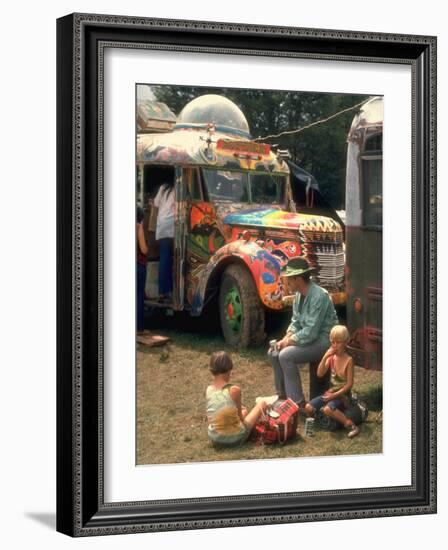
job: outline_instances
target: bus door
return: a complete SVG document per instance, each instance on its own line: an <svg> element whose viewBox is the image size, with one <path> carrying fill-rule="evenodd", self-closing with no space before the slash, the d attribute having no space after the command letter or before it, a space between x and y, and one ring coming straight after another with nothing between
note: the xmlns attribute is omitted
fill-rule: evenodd
<svg viewBox="0 0 448 550"><path fill-rule="evenodd" d="M175 166L175 195L176 199L175 210L174 258L173 273L174 280L173 283L173 310L184 310L185 283L186 238L187 218L187 182L185 176L185 170L181 167Z"/></svg>
<svg viewBox="0 0 448 550"><path fill-rule="evenodd" d="M370 251L366 258L366 271L364 295L365 299L365 344L367 355L367 368L382 369L382 316L383 288L382 272L383 268L382 257L382 239L383 235L382 206L383 195L382 188L382 133L376 133L366 138L363 155L361 157L361 166L363 187L362 191L363 197L363 239L365 248Z"/></svg>

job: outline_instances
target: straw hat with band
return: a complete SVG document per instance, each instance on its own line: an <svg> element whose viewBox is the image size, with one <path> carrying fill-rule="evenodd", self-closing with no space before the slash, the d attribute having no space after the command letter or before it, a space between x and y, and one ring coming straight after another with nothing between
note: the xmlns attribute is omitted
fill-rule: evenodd
<svg viewBox="0 0 448 550"><path fill-rule="evenodd" d="M317 270L310 266L305 258L301 257L300 258L296 258L289 260L287 264L284 267L281 272L281 277L286 277L301 276L307 273L313 273Z"/></svg>

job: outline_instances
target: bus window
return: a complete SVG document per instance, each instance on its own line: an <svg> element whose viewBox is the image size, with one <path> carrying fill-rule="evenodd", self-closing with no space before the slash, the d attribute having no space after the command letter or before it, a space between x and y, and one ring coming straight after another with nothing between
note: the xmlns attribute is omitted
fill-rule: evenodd
<svg viewBox="0 0 448 550"><path fill-rule="evenodd" d="M250 174L250 179L252 199L252 203L263 204L279 204L281 200L282 189L285 179L283 176L273 176L270 174Z"/></svg>
<svg viewBox="0 0 448 550"><path fill-rule="evenodd" d="M199 171L196 169L192 169L191 178L191 199L201 201L203 200L201 186L201 184L199 176Z"/></svg>
<svg viewBox="0 0 448 550"><path fill-rule="evenodd" d="M204 177L209 198L211 200L231 202L249 202L248 185L248 177L247 173L207 169L203 169Z"/></svg>

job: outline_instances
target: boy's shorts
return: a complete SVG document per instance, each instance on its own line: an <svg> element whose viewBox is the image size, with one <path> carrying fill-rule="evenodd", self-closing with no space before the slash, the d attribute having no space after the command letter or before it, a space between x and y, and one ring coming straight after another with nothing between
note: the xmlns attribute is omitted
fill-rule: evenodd
<svg viewBox="0 0 448 550"><path fill-rule="evenodd" d="M345 407L345 403L341 398L337 398L329 401L325 401L322 395L314 398L309 402L312 407L316 410L320 409L327 405L333 410L343 410Z"/></svg>
<svg viewBox="0 0 448 550"><path fill-rule="evenodd" d="M242 430L236 434L227 435L223 435L215 433L209 431L208 434L210 439L214 445L218 446L237 446L242 444L250 437L251 431L247 426L243 424Z"/></svg>

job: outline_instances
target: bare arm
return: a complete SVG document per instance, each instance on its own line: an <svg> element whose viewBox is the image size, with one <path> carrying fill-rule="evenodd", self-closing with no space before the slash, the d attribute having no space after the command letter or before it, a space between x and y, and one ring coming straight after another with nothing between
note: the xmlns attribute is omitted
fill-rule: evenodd
<svg viewBox="0 0 448 550"><path fill-rule="evenodd" d="M145 255L148 253L148 247L145 239L144 232L142 224L138 224L138 228L137 233L138 243L140 251Z"/></svg>
<svg viewBox="0 0 448 550"><path fill-rule="evenodd" d="M156 230L157 225L158 207L156 207L153 203L150 210L150 214L148 218L148 231L150 231L155 232Z"/></svg>
<svg viewBox="0 0 448 550"><path fill-rule="evenodd" d="M242 421L243 421L242 408L242 404L241 391L240 387L235 385L236 386L231 386L229 392L232 399L235 403L238 411L238 415L241 420Z"/></svg>
<svg viewBox="0 0 448 550"><path fill-rule="evenodd" d="M330 347L325 353L320 362L317 369L317 377L321 377L325 376L326 372L327 372L329 367L329 363L328 358L329 360L330 356L334 354L334 351Z"/></svg>

